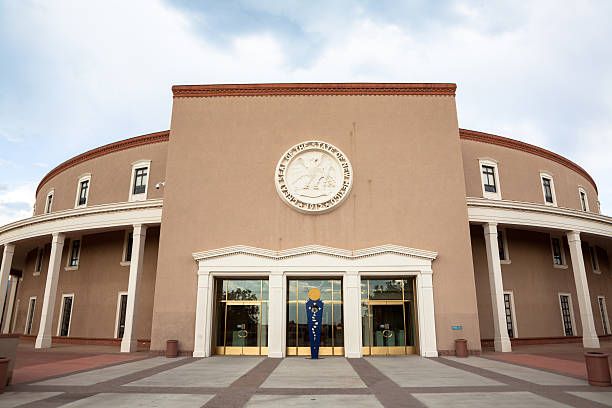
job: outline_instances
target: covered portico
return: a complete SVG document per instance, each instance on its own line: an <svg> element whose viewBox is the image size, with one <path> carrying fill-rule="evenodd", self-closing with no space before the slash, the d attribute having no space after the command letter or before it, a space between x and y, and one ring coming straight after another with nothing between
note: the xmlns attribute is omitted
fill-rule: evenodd
<svg viewBox="0 0 612 408"><path fill-rule="evenodd" d="M143 262L144 248L147 227L161 225L162 199L136 202L101 205L55 212L34 217L3 226L0 232L0 245L3 245L3 254L0 269L0 304L4 303L9 275L13 264L24 265L26 254L32 250L51 242L51 250L49 259L42 306L42 312L35 345L36 348L51 348L53 316L55 308L60 270L65 269L61 262L65 239L85 235L132 228L131 262L129 264L129 281L124 334L122 339L121 350L125 352L136 351L137 345L135 330L137 323L137 305L139 296ZM13 312L15 295L10 291L10 298L6 308L5 319Z"/></svg>
<svg viewBox="0 0 612 408"><path fill-rule="evenodd" d="M569 250L569 255L580 315L582 330L581 334L583 346L589 348L599 348L599 338L596 332L591 299L591 291L589 287L582 246L582 240L592 241L597 240L610 244L612 237L612 218L598 214L537 204L503 200L494 200L479 198L468 198L468 212L470 223L481 225L484 231L487 263L494 328L494 351L507 352L511 351L511 344L507 328L507 298L502 277L502 264L510 261L501 259L504 251L505 239L499 232L500 228L509 228L547 233L559 240L559 265L553 266L560 269L568 268L563 251L563 242L562 237L566 237ZM555 255L548 251L541 254L553 264ZM567 307L571 308L571 299ZM553 252L557 249L551 248Z"/></svg>

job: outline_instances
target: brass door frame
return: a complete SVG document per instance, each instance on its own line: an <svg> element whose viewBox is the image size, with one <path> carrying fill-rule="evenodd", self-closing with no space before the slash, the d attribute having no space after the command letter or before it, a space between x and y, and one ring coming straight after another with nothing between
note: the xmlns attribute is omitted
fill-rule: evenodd
<svg viewBox="0 0 612 408"><path fill-rule="evenodd" d="M262 342L262 323L263 303L268 303L267 299L254 301L246 300L227 300L227 294L228 292L226 287L226 299L219 302L224 305L223 346L214 346L214 354L223 355L268 355L268 346L261 346ZM226 346L227 336L227 308L232 305L255 305L259 306L259 314L257 332L258 342L259 346L255 347L251 346ZM218 301L216 297L219 282L227 282L231 279L224 279L215 279L215 285L214 289L215 297L214 302L215 306L213 310L213 326L215 329L213 335L216 343L217 331L216 318L217 309L216 305ZM260 279L260 298L263 294L263 279Z"/></svg>
<svg viewBox="0 0 612 408"><path fill-rule="evenodd" d="M406 300L404 294L404 282L405 278L402 278L402 299L382 300L369 300L370 286L369 288L370 279L366 278L368 285L367 291L368 295L367 299L361 299L362 306L367 303L368 311L368 340L369 346L362 346L362 355L394 355L417 354L418 335L415 336L415 346L374 346L371 344L373 339L372 332L372 306L389 305L402 305L404 332L404 344L407 344L406 313L406 303L412 303L414 312L414 325L418 329L418 312L416 308L416 292L415 283L416 279L412 279L413 299ZM379 280L379 278L373 280ZM362 333L363 336L363 328Z"/></svg>
<svg viewBox="0 0 612 408"><path fill-rule="evenodd" d="M335 340L336 328L333 323L334 309L334 304L339 304L343 307L343 299L335 301L333 297L334 291L333 281L340 281L340 293L343 293L343 282L341 278L319 279L315 278L311 279L305 278L303 279L287 279L287 290L289 290L289 280L296 280L296 300L287 300L287 305L293 305L297 303L296 310L296 319L295 342L296 346L287 346L286 349L287 356L310 356L311 352L310 347L298 346L299 342L298 334L299 332L297 328L299 324L300 304L305 305L307 301L299 301L299 284L300 280L311 280L332 281L332 300L324 301L325 305L329 304L331 305L332 327L332 347L319 347L319 355L326 356L330 356L335 355L340 356L344 356L344 346L334 346ZM284 325L287 325L288 315ZM342 314L342 321L344 316ZM306 313L304 310L302 313Z"/></svg>

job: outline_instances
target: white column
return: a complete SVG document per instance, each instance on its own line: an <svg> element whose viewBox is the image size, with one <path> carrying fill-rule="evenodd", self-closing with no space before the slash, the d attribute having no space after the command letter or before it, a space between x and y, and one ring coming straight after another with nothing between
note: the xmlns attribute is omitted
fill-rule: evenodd
<svg viewBox="0 0 612 408"><path fill-rule="evenodd" d="M511 344L507 330L503 288L503 283L499 255L497 223L487 223L483 225L485 238L489 277L490 289L493 313L494 331L494 346L496 352L511 352Z"/></svg>
<svg viewBox="0 0 612 408"><path fill-rule="evenodd" d="M212 333L213 301L213 290L212 277L209 270L198 270L198 284L196 310L195 333L193 357L210 357L212 348Z"/></svg>
<svg viewBox="0 0 612 408"><path fill-rule="evenodd" d="M358 358L362 357L361 306L360 278L357 269L346 270L343 281L343 299L344 321L344 339L345 357L350 358Z"/></svg>
<svg viewBox="0 0 612 408"><path fill-rule="evenodd" d="M269 276L269 291L268 314L268 356L272 358L282 358L286 356L285 316L286 310L285 289L286 281L284 276L282 270L272 270Z"/></svg>
<svg viewBox="0 0 612 408"><path fill-rule="evenodd" d="M46 281L39 331L35 343L35 348L47 348L51 347L52 339L52 328L53 316L57 290L62 253L64 242L64 235L59 233L52 234L52 242L51 251Z"/></svg>
<svg viewBox="0 0 612 408"><path fill-rule="evenodd" d="M583 331L583 346L590 348L599 348L600 346L598 337L595 328L591 302L584 262L580 236L580 232L576 231L567 232L567 237L570 250L570 253L576 288Z"/></svg>
<svg viewBox="0 0 612 408"><path fill-rule="evenodd" d="M420 355L423 357L438 357L435 322L434 298L433 291L433 276L431 268L422 270L417 277L417 298L419 334Z"/></svg>
<svg viewBox="0 0 612 408"><path fill-rule="evenodd" d="M7 289L8 281L10 273L15 246L11 244L5 244L4 246L2 262L0 265L0 309L4 305Z"/></svg>
<svg viewBox="0 0 612 408"><path fill-rule="evenodd" d="M139 225L134 225L132 250L130 266L128 289L124 334L121 344L121 352L133 352L137 351L137 317L139 296L143 264L145 237L146 239L146 226Z"/></svg>
<svg viewBox="0 0 612 408"><path fill-rule="evenodd" d="M10 276L9 281L9 298L5 310L5 314L3 322L2 333L5 334L9 333L11 329L11 323L13 315L13 311L16 294L17 285L18 279L16 276Z"/></svg>

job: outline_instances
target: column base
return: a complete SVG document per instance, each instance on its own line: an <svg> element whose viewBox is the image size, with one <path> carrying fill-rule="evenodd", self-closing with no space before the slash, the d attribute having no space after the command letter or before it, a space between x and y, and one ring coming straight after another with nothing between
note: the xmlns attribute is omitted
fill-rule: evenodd
<svg viewBox="0 0 612 408"><path fill-rule="evenodd" d="M356 352L346 352L345 355L346 358L362 358L362 353Z"/></svg>
<svg viewBox="0 0 612 408"><path fill-rule="evenodd" d="M596 337L589 337L583 336L583 346L586 348L600 348L599 338L595 336Z"/></svg>
<svg viewBox="0 0 612 408"><path fill-rule="evenodd" d="M439 355L438 351L437 350L435 351L426 351L422 352L422 357L432 358L434 357L438 357Z"/></svg>
<svg viewBox="0 0 612 408"><path fill-rule="evenodd" d="M494 341L494 348L496 352L510 352L512 351L510 339L497 339L497 337Z"/></svg>
<svg viewBox="0 0 612 408"><path fill-rule="evenodd" d="M36 339L35 343L35 347L36 349L45 348L50 348L52 344L52 340L51 336L38 336Z"/></svg>
<svg viewBox="0 0 612 408"><path fill-rule="evenodd" d="M124 338L122 341L121 346L121 352L136 352L138 348L138 345L137 340L129 340Z"/></svg>
<svg viewBox="0 0 612 408"><path fill-rule="evenodd" d="M202 358L209 357L209 356L206 352L202 351L194 351L192 355L192 357L197 358Z"/></svg>

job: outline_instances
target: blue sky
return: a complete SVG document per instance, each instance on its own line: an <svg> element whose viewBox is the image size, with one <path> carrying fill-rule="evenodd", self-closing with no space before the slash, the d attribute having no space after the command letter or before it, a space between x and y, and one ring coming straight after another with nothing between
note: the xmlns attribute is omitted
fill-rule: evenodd
<svg viewBox="0 0 612 408"><path fill-rule="evenodd" d="M113 1L0 0L0 225L30 216L36 184L49 170L70 157L109 142L169 128L172 84L281 82L457 82L457 104L460 127L499 134L541 146L576 161L592 175L598 184L603 213L612 214L612 47L608 46L612 33L612 2L504 1L493 2L475 1L217 1L202 2L149 0Z"/></svg>

